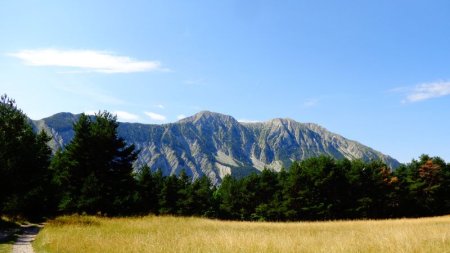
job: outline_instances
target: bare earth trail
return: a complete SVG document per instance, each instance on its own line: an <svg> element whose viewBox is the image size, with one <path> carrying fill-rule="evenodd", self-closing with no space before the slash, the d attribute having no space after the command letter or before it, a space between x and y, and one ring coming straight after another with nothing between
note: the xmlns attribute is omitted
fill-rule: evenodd
<svg viewBox="0 0 450 253"><path fill-rule="evenodd" d="M40 230L43 226L43 224L29 224L25 225L21 225L23 232L17 239L13 246L13 253L34 253L34 251L31 244Z"/></svg>

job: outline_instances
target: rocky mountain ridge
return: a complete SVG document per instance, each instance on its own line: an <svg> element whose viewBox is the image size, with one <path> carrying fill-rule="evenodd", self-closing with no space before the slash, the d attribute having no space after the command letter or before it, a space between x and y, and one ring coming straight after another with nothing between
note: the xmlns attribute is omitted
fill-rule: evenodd
<svg viewBox="0 0 450 253"><path fill-rule="evenodd" d="M137 169L145 163L154 170L159 168L167 175L180 173L183 169L191 176L195 178L204 175L208 176L215 184L220 182L225 175L243 176L267 168L278 171L283 167L287 167L294 161L320 155L328 155L339 159L343 158L369 160L381 160L392 168L396 168L400 163L396 160L357 142L349 140L318 125L310 123L300 123L290 119L277 118L266 122L250 123L241 123L232 117L227 115L207 111L203 111L174 123L160 125L133 123L120 123L118 130L120 136L141 151L135 165ZM72 126L79 116L69 113L60 113L50 117L31 122L36 130L44 130L52 136L51 146L55 150L63 147L72 139L74 134Z"/></svg>

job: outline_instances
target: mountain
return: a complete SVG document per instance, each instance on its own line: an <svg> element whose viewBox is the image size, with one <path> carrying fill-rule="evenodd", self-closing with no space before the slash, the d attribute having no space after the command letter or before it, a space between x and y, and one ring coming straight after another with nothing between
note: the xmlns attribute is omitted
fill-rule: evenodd
<svg viewBox="0 0 450 253"><path fill-rule="evenodd" d="M129 143L133 143L140 152L135 165L136 169L145 163L153 169L161 168L164 174L177 174L184 170L191 176L195 178L206 174L216 185L227 173L238 177L260 171L265 167L278 171L283 167L287 167L294 161L320 155L328 155L339 159L343 158L368 160L381 160L392 168L399 167L399 162L392 158L357 142L349 140L318 125L310 123L300 123L290 119L277 118L266 122L252 123L241 123L232 117L227 115L207 111L204 111L174 123L160 125L132 123L119 123L118 134ZM53 136L51 147L55 150L63 147L73 138L74 132L71 126L80 116L69 113L60 113L50 117L31 122L36 130L44 130Z"/></svg>

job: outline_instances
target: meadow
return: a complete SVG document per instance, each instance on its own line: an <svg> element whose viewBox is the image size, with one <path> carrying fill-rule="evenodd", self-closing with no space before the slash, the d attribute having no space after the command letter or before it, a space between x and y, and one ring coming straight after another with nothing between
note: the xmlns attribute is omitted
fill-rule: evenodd
<svg viewBox="0 0 450 253"><path fill-rule="evenodd" d="M48 222L37 238L33 245L36 252L143 252L347 252L450 252L450 216L410 219L343 221L311 222L287 222L283 223L255 222L223 221L191 217L152 216L125 218L111 218L88 216L62 216Z"/></svg>

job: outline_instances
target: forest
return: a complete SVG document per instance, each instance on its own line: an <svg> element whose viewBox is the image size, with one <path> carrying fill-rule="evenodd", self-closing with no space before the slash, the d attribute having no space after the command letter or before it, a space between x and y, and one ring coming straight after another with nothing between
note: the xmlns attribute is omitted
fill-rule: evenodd
<svg viewBox="0 0 450 253"><path fill-rule="evenodd" d="M83 114L74 125L75 137L65 148L53 153L47 144L50 138L45 132L35 133L26 116L17 106L13 99L3 94L0 100L0 215L17 216L29 218L48 217L65 214L90 214L106 216L121 216L153 214L158 215L199 216L221 219L240 220L277 221L355 219L434 216L450 213L450 165L440 158L424 155L393 170L380 161L338 160L325 156L314 157L293 163L290 167L277 172L266 169L259 173L240 178L226 176L218 186L214 186L206 176L192 180L184 171L177 175L164 176L161 170L152 171L147 165L134 170L133 165L139 151L132 145L127 144L117 133L118 122L116 117L107 111L100 112L92 117Z"/></svg>

